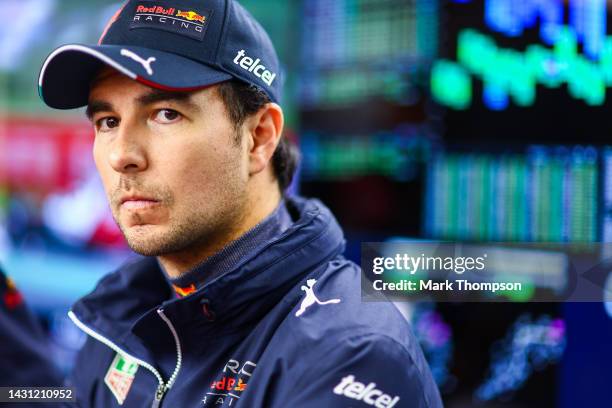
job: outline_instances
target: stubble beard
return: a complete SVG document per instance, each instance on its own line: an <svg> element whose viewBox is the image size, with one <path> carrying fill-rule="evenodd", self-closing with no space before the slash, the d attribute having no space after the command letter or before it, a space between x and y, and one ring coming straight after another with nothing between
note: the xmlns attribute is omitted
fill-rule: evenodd
<svg viewBox="0 0 612 408"><path fill-rule="evenodd" d="M222 188L214 193L216 197L213 205L192 206L187 214L173 214L168 222L167 228L162 232L147 231L151 226L138 226L127 228L120 222L119 211L119 206L113 205L113 216L123 235L129 247L135 252L144 256L161 256L184 253L188 251L196 251L204 247L214 247L227 236L231 236L233 229L240 224L246 215L247 201L245 188L232 180L224 180ZM160 198L160 203L171 210L175 202L173 195L169 190L159 187L153 190L145 190L153 193L153 197ZM131 215L137 219L138 214Z"/></svg>
<svg viewBox="0 0 612 408"><path fill-rule="evenodd" d="M132 231L127 231L120 225L121 230L130 248L135 252L144 256L165 256L190 251L195 251L199 248L206 246L212 246L218 241L217 237L229 234L234 220L239 219L239 211L235 212L228 208L223 208L220 212L214 215L196 212L185 218L179 223L171 223L166 232L154 233L148 233L135 230L140 227L132 227Z"/></svg>

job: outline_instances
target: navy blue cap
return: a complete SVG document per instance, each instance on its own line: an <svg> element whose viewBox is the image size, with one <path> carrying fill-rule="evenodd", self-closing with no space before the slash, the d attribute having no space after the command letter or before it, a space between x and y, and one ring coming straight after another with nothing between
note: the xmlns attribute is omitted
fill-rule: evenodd
<svg viewBox="0 0 612 408"><path fill-rule="evenodd" d="M192 91L234 78L253 84L263 90L273 102L279 103L282 90L282 77L280 64L272 42L266 32L250 13L234 0L128 0L113 17L104 31L98 45L69 44L59 47L48 56L41 70L39 80L39 93L43 101L51 107L59 109L72 109L87 105L91 81L103 66L110 66L127 76L148 86L169 91Z"/></svg>

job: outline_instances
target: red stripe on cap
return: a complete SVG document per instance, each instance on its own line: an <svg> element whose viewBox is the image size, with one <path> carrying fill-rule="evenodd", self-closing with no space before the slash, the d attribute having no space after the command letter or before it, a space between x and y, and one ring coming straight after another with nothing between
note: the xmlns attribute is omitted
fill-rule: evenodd
<svg viewBox="0 0 612 408"><path fill-rule="evenodd" d="M225 81L221 81L211 84L192 87L172 87L160 84L146 79L140 76L137 76L136 80L141 83L150 87L166 91L175 92L189 92L201 90Z"/></svg>

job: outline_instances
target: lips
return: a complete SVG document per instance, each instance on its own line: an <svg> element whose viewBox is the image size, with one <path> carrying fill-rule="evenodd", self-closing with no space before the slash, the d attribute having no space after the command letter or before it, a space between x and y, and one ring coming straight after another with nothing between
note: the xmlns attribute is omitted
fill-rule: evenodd
<svg viewBox="0 0 612 408"><path fill-rule="evenodd" d="M120 203L120 207L126 209L145 209L153 207L159 204L159 201L149 197L137 195L129 195L121 198Z"/></svg>

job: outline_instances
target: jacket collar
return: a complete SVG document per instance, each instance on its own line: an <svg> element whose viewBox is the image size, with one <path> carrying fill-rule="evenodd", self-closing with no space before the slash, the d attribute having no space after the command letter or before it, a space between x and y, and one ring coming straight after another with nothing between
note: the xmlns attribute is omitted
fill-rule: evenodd
<svg viewBox="0 0 612 408"><path fill-rule="evenodd" d="M262 246L275 239L294 223L292 219L284 199L282 199L276 209L266 218L237 239L231 242L222 249L189 271L176 278L167 277L177 292L177 297L182 297L193 292L215 278L230 271L247 256L256 251ZM162 271L164 266L160 264Z"/></svg>
<svg viewBox="0 0 612 408"><path fill-rule="evenodd" d="M155 258L143 258L125 266L102 279L92 293L78 301L73 307L73 312L81 322L103 336L137 354L143 353L142 348L129 339L132 333L141 338L150 336L152 328L158 328L160 319L156 312L156 308L163 307L166 314L176 326L199 327L206 330L214 330L217 335L254 324L286 295L288 291L324 262L342 253L345 243L341 229L330 211L318 200L295 197L287 199L288 208L299 217L296 222L280 236L247 256L230 271L212 280L196 292L177 300Z"/></svg>

